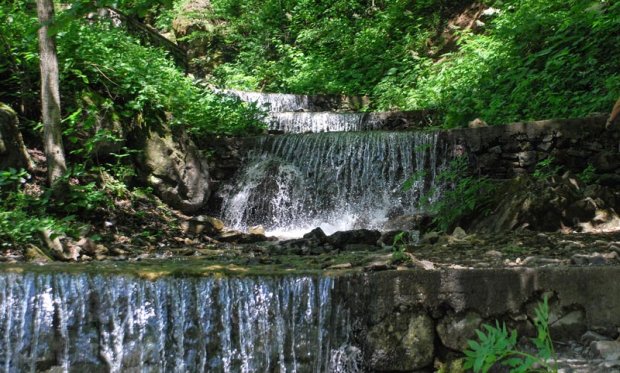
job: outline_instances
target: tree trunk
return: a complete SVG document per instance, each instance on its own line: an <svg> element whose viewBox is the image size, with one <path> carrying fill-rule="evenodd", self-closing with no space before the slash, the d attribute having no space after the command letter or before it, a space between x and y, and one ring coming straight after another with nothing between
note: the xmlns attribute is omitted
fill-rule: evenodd
<svg viewBox="0 0 620 373"><path fill-rule="evenodd" d="M47 161L48 171L48 177L51 185L66 172L66 164L64 150L62 142L60 101L59 84L59 76L56 46L53 36L49 34L49 25L54 16L53 0L37 0L37 8L38 18L41 26L38 32L40 56L41 84L41 104L44 134L43 139Z"/></svg>

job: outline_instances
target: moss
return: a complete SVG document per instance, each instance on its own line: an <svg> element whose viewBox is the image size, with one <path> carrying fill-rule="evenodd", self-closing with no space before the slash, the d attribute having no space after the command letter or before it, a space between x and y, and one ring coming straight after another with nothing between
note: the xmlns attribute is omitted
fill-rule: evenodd
<svg viewBox="0 0 620 373"><path fill-rule="evenodd" d="M296 275L316 275L321 274L330 275L352 273L359 272L363 266L375 259L380 252L344 252L340 254L323 254L315 256L282 255L263 258L252 258L243 256L231 259L219 257L211 258L203 258L183 257L161 260L149 260L129 262L116 262L108 261L84 263L50 263L40 264L24 263L0 264L0 272L64 273L75 274L83 273L93 275L127 275L153 281L165 276L180 277L273 276ZM329 267L350 262L352 268L340 269L329 269Z"/></svg>

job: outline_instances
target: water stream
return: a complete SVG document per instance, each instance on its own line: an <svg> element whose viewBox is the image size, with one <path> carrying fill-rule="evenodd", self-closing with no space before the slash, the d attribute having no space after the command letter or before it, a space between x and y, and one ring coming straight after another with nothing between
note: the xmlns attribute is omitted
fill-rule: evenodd
<svg viewBox="0 0 620 373"><path fill-rule="evenodd" d="M316 227L321 227L327 234L340 230L363 228L381 229L390 218L419 213L422 201L432 201L439 195L441 188L436 179L437 174L446 161L440 156L444 152L435 133L423 132L395 132L375 131L265 136L257 139L245 165L235 180L221 190L224 202L222 213L223 219L231 226L243 230L251 226L261 224L272 234L283 237L300 235ZM413 186L409 191L403 191L403 185L407 179L416 175Z"/></svg>
<svg viewBox="0 0 620 373"><path fill-rule="evenodd" d="M359 370L360 351L348 344L350 325L347 311L331 297L333 281L330 277L232 278L165 278L149 281L127 276L0 273L0 366L4 372L32 372L53 369L65 372L342 372L354 373Z"/></svg>

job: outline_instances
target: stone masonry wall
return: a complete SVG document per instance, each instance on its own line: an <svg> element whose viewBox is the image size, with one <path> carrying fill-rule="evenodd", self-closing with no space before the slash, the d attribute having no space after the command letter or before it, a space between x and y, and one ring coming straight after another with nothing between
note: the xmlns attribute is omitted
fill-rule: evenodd
<svg viewBox="0 0 620 373"><path fill-rule="evenodd" d="M500 179L510 178L520 174L533 172L536 164L550 156L554 158L554 164L563 166L565 171L580 172L590 164L596 168L597 173L602 175L603 184L620 185L620 159L619 155L620 135L619 128L605 129L606 116L596 116L587 118L548 120L532 122L514 123L510 125L457 129L442 132L441 138L456 148L460 146L465 148L476 170L481 174Z"/></svg>
<svg viewBox="0 0 620 373"><path fill-rule="evenodd" d="M449 355L467 348L467 340L476 338L475 331L484 323L495 325L496 320L506 323L507 328L517 330L520 336L534 337L536 333L533 322L535 308L546 296L549 303L549 317L550 333L554 341L579 341L587 332L602 339L613 339L618 337L620 322L620 282L609 280L620 276L620 267L561 267L509 269L454 269L439 271L390 271L357 275L337 279L334 297L341 299L352 312L354 343L364 352L364 366L372 372L416 371L432 366L434 358Z"/></svg>

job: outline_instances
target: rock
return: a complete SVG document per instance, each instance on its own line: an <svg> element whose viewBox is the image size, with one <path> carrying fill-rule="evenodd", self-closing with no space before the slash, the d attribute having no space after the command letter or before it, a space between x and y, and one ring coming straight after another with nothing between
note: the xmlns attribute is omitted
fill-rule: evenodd
<svg viewBox="0 0 620 373"><path fill-rule="evenodd" d="M32 162L26 150L21 134L19 130L17 114L8 106L0 102L0 170L5 170L10 168L32 170L33 166Z"/></svg>
<svg viewBox="0 0 620 373"><path fill-rule="evenodd" d="M532 166L537 162L537 153L534 151L523 151L525 152L521 152L517 153L518 163L519 161L519 166L523 167L527 167Z"/></svg>
<svg viewBox="0 0 620 373"><path fill-rule="evenodd" d="M590 348L595 357L601 358L608 361L620 360L620 341L595 341L590 344Z"/></svg>
<svg viewBox="0 0 620 373"><path fill-rule="evenodd" d="M581 336L580 341L583 345L589 345L593 342L598 341L609 341L612 339L608 337L593 331L587 331L586 333Z"/></svg>
<svg viewBox="0 0 620 373"><path fill-rule="evenodd" d="M311 231L303 235L303 238L315 243L319 243L322 244L327 242L328 240L327 236L324 232L319 226Z"/></svg>
<svg viewBox="0 0 620 373"><path fill-rule="evenodd" d="M366 349L370 355L368 362L371 371L412 371L424 368L432 364L434 355L434 333L432 320L426 313L413 314L406 312L395 312L377 324L371 327L366 338Z"/></svg>
<svg viewBox="0 0 620 373"><path fill-rule="evenodd" d="M564 220L568 222L573 226L580 222L584 222L592 219L595 215L597 208L595 201L591 198L587 197L576 201L566 208L564 215Z"/></svg>
<svg viewBox="0 0 620 373"><path fill-rule="evenodd" d="M405 231L420 230L422 231L429 226L432 220L431 216L425 215L401 215L390 219L383 225L383 230L392 231Z"/></svg>
<svg viewBox="0 0 620 373"><path fill-rule="evenodd" d="M488 127L488 124L483 120L479 118L477 118L469 122L468 123L468 128L475 128Z"/></svg>
<svg viewBox="0 0 620 373"><path fill-rule="evenodd" d="M181 127L176 127L173 131L165 127L151 128L147 131L141 129L136 136L137 147L143 150L142 155L136 159L144 179L158 196L167 204L185 213L194 213L202 208L211 194L210 181L206 160L202 157L194 144L187 134Z"/></svg>
<svg viewBox="0 0 620 373"><path fill-rule="evenodd" d="M412 265L417 268L425 270L431 270L435 269L435 267L434 263L428 260L420 260L412 256L411 256L410 260Z"/></svg>
<svg viewBox="0 0 620 373"><path fill-rule="evenodd" d="M462 240L466 238L467 236L467 234L463 228L457 226L451 235L451 237L458 240Z"/></svg>
<svg viewBox="0 0 620 373"><path fill-rule="evenodd" d="M620 162L617 152L605 151L599 151L594 159L593 165L598 172L603 173L614 173L612 172L620 167Z"/></svg>
<svg viewBox="0 0 620 373"><path fill-rule="evenodd" d="M598 253L591 254L574 254L571 258L571 264L578 265L603 265L607 264L608 260L602 255Z"/></svg>
<svg viewBox="0 0 620 373"><path fill-rule="evenodd" d="M476 339L475 331L479 328L483 320L476 312L469 312L464 315L449 315L440 320L437 325L437 333L444 346L456 351L464 351L469 347L467 341L471 339Z"/></svg>
<svg viewBox="0 0 620 373"><path fill-rule="evenodd" d="M335 247L341 249L345 248L346 245L355 244L361 244L375 246L382 234L378 231L371 230L365 229L356 230L344 231L337 232L328 237L329 242Z"/></svg>
<svg viewBox="0 0 620 373"><path fill-rule="evenodd" d="M382 271L388 270L393 268L393 267L390 260L378 260L370 263L364 267L364 270L369 272Z"/></svg>
<svg viewBox="0 0 620 373"><path fill-rule="evenodd" d="M220 233L215 239L221 242L233 243L244 244L261 242L274 240L272 239L260 234L248 234L234 230L228 230Z"/></svg>
<svg viewBox="0 0 620 373"><path fill-rule="evenodd" d="M327 269L338 270L348 269L352 268L352 264L350 263L340 263L342 264L338 264L327 267Z"/></svg>
<svg viewBox="0 0 620 373"><path fill-rule="evenodd" d="M360 243L356 243L352 244L347 244L339 250L351 252L370 251L374 251L378 248L377 247L376 245L372 245Z"/></svg>
<svg viewBox="0 0 620 373"><path fill-rule="evenodd" d="M54 260L46 254L39 247L30 244L26 248L24 252L24 257L27 262L44 263Z"/></svg>
<svg viewBox="0 0 620 373"><path fill-rule="evenodd" d="M248 233L258 235L265 235L265 230L263 226L262 225L258 225L249 228Z"/></svg>
<svg viewBox="0 0 620 373"><path fill-rule="evenodd" d="M74 248L66 247L61 243L61 237L56 234L48 229L41 229L39 232L41 238L45 245L43 251L47 253L46 255L56 260L60 260L64 261L69 260L76 260L79 253Z"/></svg>
<svg viewBox="0 0 620 373"><path fill-rule="evenodd" d="M491 257L497 259L501 259L502 257L502 253L496 250L490 250L485 253L485 254L487 257Z"/></svg>
<svg viewBox="0 0 620 373"><path fill-rule="evenodd" d="M440 237L440 233L432 231L434 232L429 232L423 235L421 239L420 240L420 244L433 244L437 243Z"/></svg>
<svg viewBox="0 0 620 373"><path fill-rule="evenodd" d="M199 215L181 223L181 227L184 233L191 235L196 235L205 234L211 236L215 235L221 232L225 228L224 223L220 220L216 218L204 215Z"/></svg>
<svg viewBox="0 0 620 373"><path fill-rule="evenodd" d="M604 372L611 373L619 373L620 371L620 359L616 360L613 360L605 361L599 364L599 367L603 369L602 371Z"/></svg>
<svg viewBox="0 0 620 373"><path fill-rule="evenodd" d="M574 310L562 316L556 322L550 322L549 327L550 333L555 339L564 341L569 340L576 340L587 331L585 314L583 310Z"/></svg>

